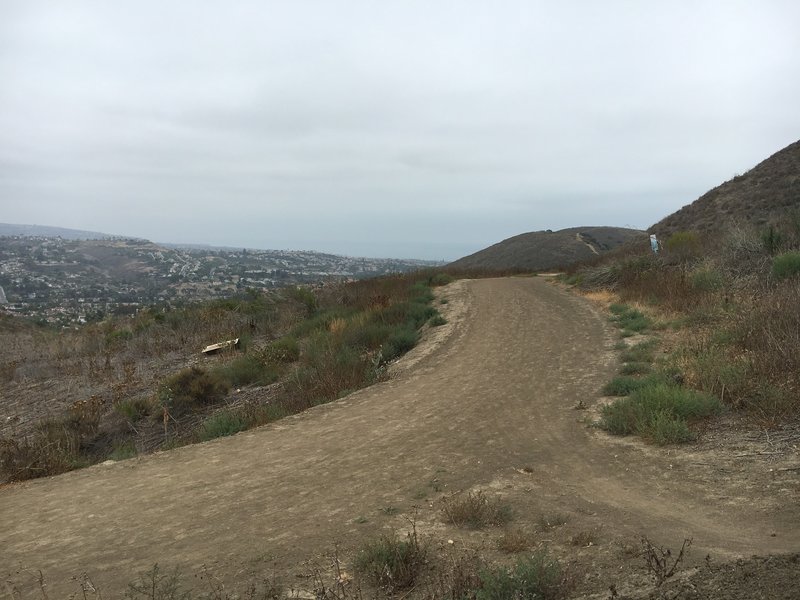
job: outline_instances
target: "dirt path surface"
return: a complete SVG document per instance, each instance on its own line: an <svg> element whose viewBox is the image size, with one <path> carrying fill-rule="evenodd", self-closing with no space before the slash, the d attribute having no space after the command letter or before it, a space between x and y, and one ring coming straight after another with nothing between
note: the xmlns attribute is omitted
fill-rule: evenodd
<svg viewBox="0 0 800 600"><path fill-rule="evenodd" d="M77 588L71 578L87 571L108 598L155 562L195 572L204 564L231 580L270 570L303 588L303 562L326 553L339 541L344 556L381 532L404 526L403 518L416 510L419 533L468 545L478 538L443 525L437 502L445 493L482 488L508 498L522 526L553 510L572 516L569 526L577 530L603 526L605 541L644 534L661 541L694 537L697 554L724 558L800 550L797 472L752 474L708 460L714 449L658 450L633 441L612 439L581 422L586 413L574 407L598 402L598 391L615 371L614 335L605 317L586 302L537 277L457 282L443 291L449 302L440 306L450 322L401 362L393 379L275 424L224 439L0 489L0 574L15 572L22 587L26 569L40 569L47 578L51 598L62 598ZM573 551L589 562L602 560L592 547Z"/></svg>

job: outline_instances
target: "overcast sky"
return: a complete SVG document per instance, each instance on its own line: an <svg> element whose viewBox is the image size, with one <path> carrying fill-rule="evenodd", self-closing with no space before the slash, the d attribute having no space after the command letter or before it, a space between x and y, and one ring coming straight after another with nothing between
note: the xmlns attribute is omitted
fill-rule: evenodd
<svg viewBox="0 0 800 600"><path fill-rule="evenodd" d="M251 0L0 0L0 222L53 225L137 236L164 242L193 242L258 248L311 249L351 255L454 259L521 232L585 225L646 227L800 137L800 1L621 1Z"/></svg>

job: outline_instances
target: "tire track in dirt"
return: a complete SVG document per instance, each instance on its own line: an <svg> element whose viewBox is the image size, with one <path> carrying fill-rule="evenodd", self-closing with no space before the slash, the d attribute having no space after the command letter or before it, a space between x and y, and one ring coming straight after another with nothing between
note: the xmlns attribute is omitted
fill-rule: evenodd
<svg viewBox="0 0 800 600"><path fill-rule="evenodd" d="M180 566L192 574L205 565L233 580L266 569L291 576L302 571L302 562L329 551L336 540L348 553L383 529L398 524L395 510L407 515L415 504L414 491L441 477L450 490L491 487L503 488L524 512L546 505L587 514L624 532L685 532L716 552L732 555L795 549L800 545L796 508L756 511L746 497L723 504L710 502L706 483L688 474L689 462L676 455L610 439L579 424L578 402L596 403L599 389L616 368L612 334L605 318L584 300L564 292L537 277L458 282L450 291L452 310L465 306L464 317L452 316L449 337L415 352L424 356L393 379L283 421L224 439L0 489L0 565L5 572L21 568L43 570L54 598L76 590L71 578L87 570L108 597L155 562ZM438 528L436 506L424 504L417 510L421 528L433 532Z"/></svg>

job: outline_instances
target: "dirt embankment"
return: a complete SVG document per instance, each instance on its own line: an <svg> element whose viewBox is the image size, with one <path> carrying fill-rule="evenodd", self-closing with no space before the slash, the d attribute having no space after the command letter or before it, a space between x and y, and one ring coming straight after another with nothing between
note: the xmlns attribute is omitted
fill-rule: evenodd
<svg viewBox="0 0 800 600"><path fill-rule="evenodd" d="M296 588L308 588L309 561L320 560L337 544L346 562L368 540L393 529L405 529L412 514L421 537L445 552L468 548L482 551L489 559L506 560L494 549L500 530L470 531L456 530L442 519L441 499L460 490L483 490L510 503L515 516L511 526L539 545L546 545L575 572L578 596L606 598L612 583L621 594L636 594L648 583L635 549L641 535L670 546L693 537L692 563L703 569L706 554L714 566L747 555L799 551L800 541L797 471L776 469L756 455L745 462L730 459L712 435L704 444L678 449L656 449L632 440L611 438L585 424L583 407L600 401L598 391L617 369L613 333L604 318L586 300L569 295L538 277L459 282L442 292L449 302L440 306L449 322L398 365L393 379L324 406L233 437L0 489L0 565L23 595L36 596L33 573L41 569L49 583L50 598L65 597L77 589L73 578L87 571L106 597L114 597L131 579L157 562L195 573L205 565L230 584L256 574L277 574ZM782 571L785 591L797 569L787 558ZM563 516L563 524L547 528L547 515Z"/></svg>

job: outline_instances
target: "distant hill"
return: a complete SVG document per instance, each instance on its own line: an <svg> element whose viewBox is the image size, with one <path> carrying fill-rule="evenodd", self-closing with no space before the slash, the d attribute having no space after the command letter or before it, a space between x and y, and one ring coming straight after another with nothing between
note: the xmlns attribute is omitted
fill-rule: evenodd
<svg viewBox="0 0 800 600"><path fill-rule="evenodd" d="M450 267L462 269L517 269L537 271L566 266L612 250L637 237L644 237L644 232L638 230L613 227L577 227L556 231L540 231L521 234L504 240L485 249L451 263Z"/></svg>
<svg viewBox="0 0 800 600"><path fill-rule="evenodd" d="M655 224L649 229L661 237L666 237L678 231L696 231L708 234L719 233L734 223L754 226L763 228L778 221L791 209L800 209L800 140L777 152L744 174L735 177L709 191L693 202Z"/></svg>
<svg viewBox="0 0 800 600"><path fill-rule="evenodd" d="M97 240L118 237L103 233L98 232L86 231L57 227L36 225L0 223L0 236L56 237L59 237L66 240Z"/></svg>

